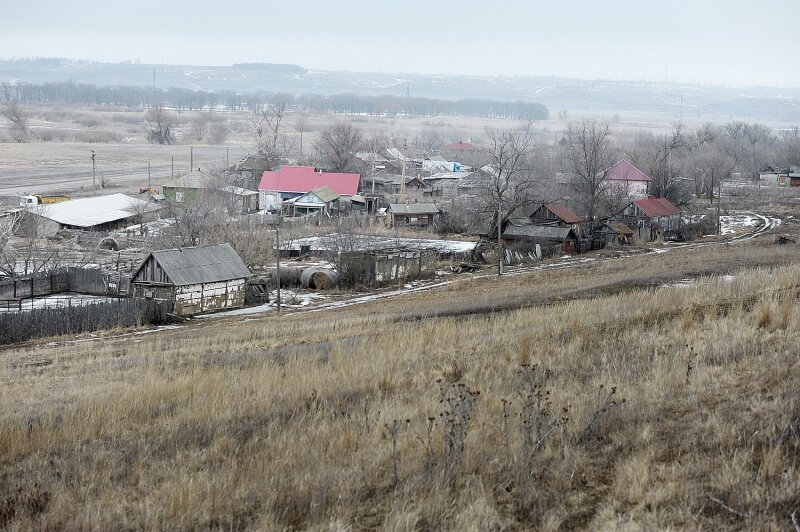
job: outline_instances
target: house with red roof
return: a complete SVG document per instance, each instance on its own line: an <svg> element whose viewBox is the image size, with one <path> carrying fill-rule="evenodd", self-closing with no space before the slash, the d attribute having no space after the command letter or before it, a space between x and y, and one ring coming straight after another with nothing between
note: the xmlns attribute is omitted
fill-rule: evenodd
<svg viewBox="0 0 800 532"><path fill-rule="evenodd" d="M322 187L327 187L341 197L347 198L357 195L361 175L357 173L346 173L324 172L309 166L285 166L278 171L264 171L259 184L259 208L268 210L279 209L283 201L299 197Z"/></svg>
<svg viewBox="0 0 800 532"><path fill-rule="evenodd" d="M464 151L469 152L473 152L477 150L477 148L472 142L464 141L460 141L449 144L445 147L452 150Z"/></svg>
<svg viewBox="0 0 800 532"><path fill-rule="evenodd" d="M646 198L648 185L651 180L651 178L632 164L626 160L622 159L612 166L603 172L603 181L606 185L609 192L624 192L628 197L635 198Z"/></svg>
<svg viewBox="0 0 800 532"><path fill-rule="evenodd" d="M572 229L580 238L584 233L583 226L586 220L564 205L559 203L549 203L538 206L528 217L533 224L537 225L561 227L566 227Z"/></svg>
<svg viewBox="0 0 800 532"><path fill-rule="evenodd" d="M618 213L608 219L612 222L622 222L633 231L639 240L645 242L660 241L679 231L681 227L681 209L665 198L658 198L650 196L642 199L634 200Z"/></svg>

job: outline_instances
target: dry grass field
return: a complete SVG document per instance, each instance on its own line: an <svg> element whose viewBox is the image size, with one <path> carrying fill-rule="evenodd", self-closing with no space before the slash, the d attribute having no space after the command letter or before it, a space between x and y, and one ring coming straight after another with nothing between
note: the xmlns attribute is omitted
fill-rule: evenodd
<svg viewBox="0 0 800 532"><path fill-rule="evenodd" d="M0 529L260 529L365 530L678 529L789 530L793 512L800 514L800 362L797 356L800 343L800 249L764 238L737 244L609 260L584 267L529 273L506 278L463 278L440 290L326 312L197 321L177 329L115 338L51 341L0 351ZM695 281L681 286L661 286L686 277Z"/></svg>
<svg viewBox="0 0 800 532"><path fill-rule="evenodd" d="M234 163L255 148L253 130L248 112L217 111L213 114L226 125L227 134L221 142L212 141L207 137L197 141L192 130L192 121L201 114L196 111L184 111L179 114L176 124L177 145L160 146L147 143L144 110L101 106L97 107L52 104L25 106L31 132L30 142L21 143L11 142L6 121L0 121L0 200L5 199L2 206L13 206L15 195L57 193L81 196L99 193L92 186L91 152L95 150L97 175L105 179L108 191L134 193L147 184L148 161L153 185L159 186L173 175L187 172L192 165L209 169L223 167L227 162ZM413 146L415 138L435 133L443 142L470 139L482 143L486 129L515 127L516 121L465 117L380 117L352 116L340 117L326 113L311 113L304 116L309 130L303 135L303 153L300 152L300 135L294 128L299 116L295 113L287 116L284 129L288 150L292 157L302 160L312 153L319 131L340 119L351 121L364 132L365 137L377 133L390 137L397 146ZM622 141L636 131L666 132L672 127L670 121L661 117L632 116L616 124ZM553 113L551 119L536 123L540 142L554 142L567 123ZM607 119L611 117L577 113L568 118L574 120L584 117Z"/></svg>

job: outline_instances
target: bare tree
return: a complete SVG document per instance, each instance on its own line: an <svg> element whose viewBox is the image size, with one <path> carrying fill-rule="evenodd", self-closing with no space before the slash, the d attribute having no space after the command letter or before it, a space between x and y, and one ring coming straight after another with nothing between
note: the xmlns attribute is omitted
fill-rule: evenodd
<svg viewBox="0 0 800 532"><path fill-rule="evenodd" d="M687 136L683 124L679 122L675 124L671 133L650 139L633 157L634 163L645 171L651 178L649 194L659 197L663 197L678 205L687 203L690 194L678 165L687 150Z"/></svg>
<svg viewBox="0 0 800 532"><path fill-rule="evenodd" d="M0 114L10 122L10 128L12 137L16 142L21 143L26 141L28 137L29 131L27 124L27 117L19 104L17 99L13 98L6 101L0 108Z"/></svg>
<svg viewBox="0 0 800 532"><path fill-rule="evenodd" d="M282 124L287 112L287 104L281 102L257 107L250 117L251 124L254 130L256 148L258 155L264 158L267 163L267 170L272 170L278 166L285 154L283 150L285 144L282 132Z"/></svg>
<svg viewBox="0 0 800 532"><path fill-rule="evenodd" d="M438 130L432 128L428 128L415 138L415 146L426 153L435 153L441 150L443 143L442 137Z"/></svg>
<svg viewBox="0 0 800 532"><path fill-rule="evenodd" d="M315 148L320 158L328 165L330 170L339 172L348 170L353 160L355 152L361 142L362 136L361 130L355 127L350 122L336 122L335 124L322 130L319 139L315 145Z"/></svg>
<svg viewBox="0 0 800 532"><path fill-rule="evenodd" d="M148 133L147 137L150 142L162 145L174 145L176 140L173 129L176 118L174 114L161 106L152 106L145 114L145 118L148 128Z"/></svg>
<svg viewBox="0 0 800 532"><path fill-rule="evenodd" d="M208 128L208 132L206 137L208 144L221 144L225 142L229 133L228 121L224 117L218 116L212 116Z"/></svg>
<svg viewBox="0 0 800 532"><path fill-rule="evenodd" d="M202 141L205 137L209 130L209 115L206 113L200 113L195 117L191 120L190 125L193 136L196 141Z"/></svg>
<svg viewBox="0 0 800 532"><path fill-rule="evenodd" d="M491 211L493 221L490 233L497 236L499 253L498 274L503 275L504 253L502 243L502 231L506 223L517 210L533 203L537 199L535 174L533 168L534 152L534 132L530 121L518 129L497 130L487 129L488 144L487 157L491 162L492 169L485 197L485 209Z"/></svg>
<svg viewBox="0 0 800 532"><path fill-rule="evenodd" d="M602 198L608 188L608 184L605 180L606 173L615 161L616 157L615 150L611 143L611 133L609 123L584 120L579 123L570 124L566 133L564 146L565 152L565 159L571 178L571 185L582 203L590 223L594 221Z"/></svg>
<svg viewBox="0 0 800 532"><path fill-rule="evenodd" d="M303 139L304 133L311 132L311 127L308 120L308 116L304 113L300 113L295 119L294 126L295 131L300 134L300 143L299 148L301 157L303 154Z"/></svg>

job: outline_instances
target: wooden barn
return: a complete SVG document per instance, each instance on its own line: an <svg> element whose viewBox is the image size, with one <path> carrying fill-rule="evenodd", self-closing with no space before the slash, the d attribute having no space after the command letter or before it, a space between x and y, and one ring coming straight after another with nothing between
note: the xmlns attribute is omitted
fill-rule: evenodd
<svg viewBox="0 0 800 532"><path fill-rule="evenodd" d="M545 256L556 254L574 254L578 252L578 239L573 230L568 227L542 226L527 223L519 225L508 223L502 233L502 238L507 246L532 246L539 244Z"/></svg>
<svg viewBox="0 0 800 532"><path fill-rule="evenodd" d="M140 298L175 300L174 312L178 315L192 315L200 313L242 307L245 303L246 280L251 273L231 246L227 244L191 247L163 250L151 252L131 277L132 296Z"/></svg>

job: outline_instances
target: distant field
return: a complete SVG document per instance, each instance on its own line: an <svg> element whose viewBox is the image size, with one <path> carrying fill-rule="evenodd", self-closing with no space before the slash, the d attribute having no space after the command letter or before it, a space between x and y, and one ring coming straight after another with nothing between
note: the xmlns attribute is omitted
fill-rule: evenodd
<svg viewBox="0 0 800 532"><path fill-rule="evenodd" d="M194 139L190 123L199 113L186 111L180 114L177 126L177 145L160 146L147 143L144 111L139 109L53 105L27 106L33 138L27 143L0 142L0 198L5 197L4 206L14 203L16 194L65 193L79 196L93 194L91 155L93 149L96 154L97 183L103 177L108 188L116 192L136 193L148 183L148 161L152 185L159 186L173 176L189 171L192 159L195 167L210 169L223 167L228 161L232 164L255 149L253 132L248 113L222 112L216 113L225 123L229 134L222 144L210 144ZM517 121L458 117L406 117L340 116L328 114L310 114L307 119L311 130L303 135L303 153L300 152L300 135L294 130L295 114L286 118L284 131L291 156L303 161L313 154L313 147L320 130L338 120L352 121L366 135L381 133L390 138L396 146L413 146L415 138L433 132L445 142L468 140L481 144L487 129L514 127ZM663 134L673 126L668 116L633 114L619 118L614 127L618 140L628 143L638 130ZM551 119L537 122L538 140L543 143L556 143L569 121L583 117L612 120L612 116L601 113L568 113L564 121L551 112ZM9 126L3 120L0 124L0 139ZM688 126L700 124L688 118Z"/></svg>

